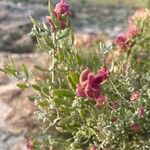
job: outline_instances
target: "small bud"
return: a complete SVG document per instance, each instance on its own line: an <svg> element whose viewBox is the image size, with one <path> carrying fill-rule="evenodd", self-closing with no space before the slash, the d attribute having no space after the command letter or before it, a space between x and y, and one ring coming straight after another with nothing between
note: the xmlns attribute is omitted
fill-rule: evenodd
<svg viewBox="0 0 150 150"><path fill-rule="evenodd" d="M127 49L129 45L128 44L128 37L126 33L122 33L118 35L118 36L115 40L115 44L119 46L119 47L123 49Z"/></svg>
<svg viewBox="0 0 150 150"><path fill-rule="evenodd" d="M118 102L114 101L111 103L111 107L113 111L114 110L118 108L119 106Z"/></svg>
<svg viewBox="0 0 150 150"><path fill-rule="evenodd" d="M133 91L131 94L130 99L131 101L135 101L134 102L138 100L140 96L140 92L138 91Z"/></svg>
<svg viewBox="0 0 150 150"><path fill-rule="evenodd" d="M96 105L101 106L103 106L104 105L106 101L106 97L104 96L100 96L100 97L96 99Z"/></svg>
<svg viewBox="0 0 150 150"><path fill-rule="evenodd" d="M114 123L118 120L117 119L116 117L112 117L111 122Z"/></svg>
<svg viewBox="0 0 150 150"><path fill-rule="evenodd" d="M142 117L146 114L145 113L144 107L141 107L137 109L137 111L140 116L141 117Z"/></svg>
<svg viewBox="0 0 150 150"><path fill-rule="evenodd" d="M33 146L33 143L30 141L28 141L27 145L26 143L27 150L32 150Z"/></svg>
<svg viewBox="0 0 150 150"><path fill-rule="evenodd" d="M141 128L140 124L138 123L134 123L131 125L131 129L136 132L139 132Z"/></svg>

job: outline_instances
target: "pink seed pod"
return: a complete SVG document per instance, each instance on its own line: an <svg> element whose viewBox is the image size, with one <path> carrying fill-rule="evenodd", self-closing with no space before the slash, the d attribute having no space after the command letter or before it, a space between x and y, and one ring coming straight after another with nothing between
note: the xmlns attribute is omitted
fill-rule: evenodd
<svg viewBox="0 0 150 150"><path fill-rule="evenodd" d="M118 102L117 101L113 101L111 104L112 111L113 110L114 110L118 108L119 106Z"/></svg>
<svg viewBox="0 0 150 150"><path fill-rule="evenodd" d="M142 117L146 114L145 113L144 107L141 107L137 109L137 111L140 117Z"/></svg>
<svg viewBox="0 0 150 150"><path fill-rule="evenodd" d="M112 117L111 120L112 123L114 123L118 120L117 119L116 117Z"/></svg>
<svg viewBox="0 0 150 150"><path fill-rule="evenodd" d="M140 124L138 123L134 123L131 125L131 129L135 132L139 132L141 128Z"/></svg>

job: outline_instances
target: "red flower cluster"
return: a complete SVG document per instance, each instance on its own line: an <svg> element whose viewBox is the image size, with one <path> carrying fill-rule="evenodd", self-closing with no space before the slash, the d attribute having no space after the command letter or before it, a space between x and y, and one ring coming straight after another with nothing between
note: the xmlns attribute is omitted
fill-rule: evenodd
<svg viewBox="0 0 150 150"><path fill-rule="evenodd" d="M129 25L127 32L119 34L118 36L115 40L115 44L119 46L120 48L125 50L129 48L130 46L130 42L131 38L135 37L139 32L140 31L137 27L136 25Z"/></svg>
<svg viewBox="0 0 150 150"><path fill-rule="evenodd" d="M88 68L83 71L80 76L80 82L77 86L76 91L77 95L81 97L86 97L96 100L97 105L102 105L105 101L106 98L101 94L100 88L100 84L109 76L109 72L107 68L104 67L98 71L96 75L93 74Z"/></svg>
<svg viewBox="0 0 150 150"><path fill-rule="evenodd" d="M70 16L71 14L71 12L69 4L64 0L60 0L60 2L56 4L55 8L54 9L54 15L55 15L57 19L60 24L61 29L65 29L67 27L67 23L66 16ZM49 24L55 29L56 28L50 16L46 16L46 18Z"/></svg>

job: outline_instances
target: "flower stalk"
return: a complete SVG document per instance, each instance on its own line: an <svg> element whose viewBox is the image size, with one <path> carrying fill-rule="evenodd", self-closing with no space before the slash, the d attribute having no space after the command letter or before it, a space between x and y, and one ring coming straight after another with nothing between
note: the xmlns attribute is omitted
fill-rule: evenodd
<svg viewBox="0 0 150 150"><path fill-rule="evenodd" d="M55 59L57 50L57 43L56 34L55 30L52 34L53 42L55 45L52 51L52 82L53 86L55 82L55 78L56 64L56 57Z"/></svg>

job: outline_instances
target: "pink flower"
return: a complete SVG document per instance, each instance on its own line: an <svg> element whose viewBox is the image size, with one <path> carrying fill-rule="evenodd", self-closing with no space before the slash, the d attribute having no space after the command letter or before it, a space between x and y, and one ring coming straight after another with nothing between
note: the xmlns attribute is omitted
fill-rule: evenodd
<svg viewBox="0 0 150 150"><path fill-rule="evenodd" d="M64 29L68 26L66 21L60 20L59 19L61 29Z"/></svg>
<svg viewBox="0 0 150 150"><path fill-rule="evenodd" d="M81 97L86 97L85 90L86 85L87 87L87 83L86 82L84 83L80 84L82 83L77 84L76 91L77 95Z"/></svg>
<svg viewBox="0 0 150 150"><path fill-rule="evenodd" d="M109 75L109 72L107 68L103 67L99 72L95 75L87 68L82 72L79 79L80 83L77 85L76 90L77 95L81 97L87 97L93 99L97 101L98 104L103 103L102 100L102 98L104 99L101 94L100 87L100 83L104 81ZM101 103L100 101L101 98Z"/></svg>
<svg viewBox="0 0 150 150"><path fill-rule="evenodd" d="M54 12L55 12L57 17L62 17L63 14L70 15L71 15L70 7L68 3L67 4L65 0L61 0L57 5L56 3L56 6L54 10Z"/></svg>
<svg viewBox="0 0 150 150"><path fill-rule="evenodd" d="M129 37L133 37L137 35L139 32L139 28L138 30L137 26L133 25L130 25L128 28L128 29L127 33Z"/></svg>
<svg viewBox="0 0 150 150"><path fill-rule="evenodd" d="M101 68L95 76L95 80L94 78L95 82L96 83L101 83L106 79L109 77L109 71L106 67L102 67L104 68Z"/></svg>
<svg viewBox="0 0 150 150"><path fill-rule="evenodd" d="M90 148L90 150L97 150L97 147L96 146L92 146L94 147Z"/></svg>
<svg viewBox="0 0 150 150"><path fill-rule="evenodd" d="M82 83L88 79L88 75L92 72L87 68L81 73L80 77L79 81L80 79L80 83Z"/></svg>
<svg viewBox="0 0 150 150"><path fill-rule="evenodd" d="M27 145L26 143L27 150L32 150L33 146L33 143L30 141L28 141Z"/></svg>
<svg viewBox="0 0 150 150"><path fill-rule="evenodd" d="M138 100L140 96L140 92L138 91L134 91L131 93L130 100L133 101L137 101Z"/></svg>
<svg viewBox="0 0 150 150"><path fill-rule="evenodd" d="M52 26L53 29L55 29L55 26L53 22L50 17L51 16L46 16L46 19L49 25Z"/></svg>
<svg viewBox="0 0 150 150"><path fill-rule="evenodd" d="M120 48L125 49L128 47L128 37L126 33L122 33L120 34L119 34L117 38L115 40L115 44L119 46Z"/></svg>
<svg viewBox="0 0 150 150"><path fill-rule="evenodd" d="M60 27L62 28L60 29L65 29L68 25L66 17L62 16L64 15L67 16L71 15L71 12L69 4L68 3L67 4L65 0L61 0L58 4L57 3L54 10L54 14L56 17ZM53 30L54 28L55 30L56 26L53 21L51 17L50 16L46 16L46 18L50 26L52 26Z"/></svg>
<svg viewBox="0 0 150 150"><path fill-rule="evenodd" d="M141 117L142 117L146 114L145 113L144 107L141 107L137 109L137 111L140 116Z"/></svg>
<svg viewBox="0 0 150 150"><path fill-rule="evenodd" d="M134 123L131 125L131 129L136 132L139 132L141 128L140 124L138 123Z"/></svg>
<svg viewBox="0 0 150 150"><path fill-rule="evenodd" d="M94 87L93 87L89 85L88 84L85 88L85 93L86 97L93 98L91 99L96 99L100 97L100 86L98 85Z"/></svg>

